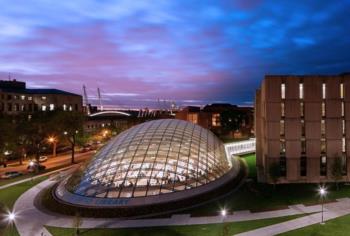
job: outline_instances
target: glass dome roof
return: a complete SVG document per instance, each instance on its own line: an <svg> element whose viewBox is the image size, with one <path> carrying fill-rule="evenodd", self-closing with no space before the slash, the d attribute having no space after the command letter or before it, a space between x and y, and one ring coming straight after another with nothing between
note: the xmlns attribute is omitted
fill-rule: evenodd
<svg viewBox="0 0 350 236"><path fill-rule="evenodd" d="M204 185L217 179L229 171L230 166L226 156L224 146L220 140L208 130L189 122L175 119L161 119L140 124L122 133L113 139L94 156L83 173L81 180L74 188L74 193L83 196L107 198L126 198L152 196L167 193L182 191Z"/></svg>

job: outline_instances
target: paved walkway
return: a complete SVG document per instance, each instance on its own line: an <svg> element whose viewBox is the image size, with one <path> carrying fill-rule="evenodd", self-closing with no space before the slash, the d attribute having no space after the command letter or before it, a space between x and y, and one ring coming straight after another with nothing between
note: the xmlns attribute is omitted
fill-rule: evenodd
<svg viewBox="0 0 350 236"><path fill-rule="evenodd" d="M149 219L129 220L121 220L110 218L82 218L80 228L133 228L161 226L190 225L209 224L227 222L234 222L263 219L302 214L308 213L309 215L285 222L258 229L240 234L242 236L259 235L273 235L314 224L319 223L321 219L321 205L307 206L301 205L291 205L288 209L255 213L248 211L237 211L232 214L225 217L221 216L197 217L190 217L190 215L174 215L170 218ZM56 180L45 180L27 191L17 200L14 206L14 210L17 215L16 226L21 236L39 236L43 235L50 236L49 232L44 227L44 225L58 227L71 228L74 221L74 217L60 215L56 214L54 215L48 214L37 209L33 204L35 196L42 190L54 184ZM325 204L325 210L324 215L326 220L332 219L343 215L350 214L350 198L344 198L332 203Z"/></svg>

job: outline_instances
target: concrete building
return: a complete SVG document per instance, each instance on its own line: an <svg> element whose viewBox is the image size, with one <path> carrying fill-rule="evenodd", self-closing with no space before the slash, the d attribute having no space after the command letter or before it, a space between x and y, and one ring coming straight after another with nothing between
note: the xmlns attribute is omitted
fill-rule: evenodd
<svg viewBox="0 0 350 236"><path fill-rule="evenodd" d="M0 114L13 115L17 115L24 112L29 113L40 111L51 111L59 109L66 111L82 111L82 96L64 91L56 89L30 89L26 88L26 83L14 80L4 81L0 79Z"/></svg>
<svg viewBox="0 0 350 236"><path fill-rule="evenodd" d="M176 113L176 119L186 120L210 130L216 134L220 136L239 137L250 137L253 132L253 107L240 107L235 105L220 103L203 106L203 108L192 106L185 107ZM223 129L221 122L221 116L224 111L241 112L245 115L246 118L237 132L233 131L229 132Z"/></svg>
<svg viewBox="0 0 350 236"><path fill-rule="evenodd" d="M350 176L350 163L347 159L350 155L350 74L344 74L335 76L266 76L262 83L261 88L256 92L255 111L256 149L258 173L258 180L262 182L273 182L270 175L270 168L273 163L279 166L280 174L278 183L322 182L333 181L332 172L333 163L336 158L341 159L342 167L343 181L347 181Z"/></svg>

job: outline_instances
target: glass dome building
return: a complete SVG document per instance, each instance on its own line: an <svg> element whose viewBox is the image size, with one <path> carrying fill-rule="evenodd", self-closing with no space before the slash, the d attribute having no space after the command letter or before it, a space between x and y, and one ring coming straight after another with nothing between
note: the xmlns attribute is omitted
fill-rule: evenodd
<svg viewBox="0 0 350 236"><path fill-rule="evenodd" d="M69 192L66 188L57 188L56 194L60 199L75 204L91 206L105 205L110 206L134 206L178 200L203 193L212 190L236 176L239 168L239 163L235 162L234 167L231 159L226 156L224 145L215 135L208 130L187 121L172 119L163 119L151 121L137 125L115 137L93 157L82 174L80 179Z"/></svg>

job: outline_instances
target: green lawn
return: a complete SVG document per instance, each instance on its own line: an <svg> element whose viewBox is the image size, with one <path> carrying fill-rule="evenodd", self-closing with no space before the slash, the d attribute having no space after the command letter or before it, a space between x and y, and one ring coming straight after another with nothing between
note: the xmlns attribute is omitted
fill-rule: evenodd
<svg viewBox="0 0 350 236"><path fill-rule="evenodd" d="M241 156L241 158L245 160L248 166L248 176L249 178L253 178L255 179L257 174L256 167L256 157L255 153L253 154L249 154Z"/></svg>
<svg viewBox="0 0 350 236"><path fill-rule="evenodd" d="M350 233L350 215L346 215L326 222L325 225L316 224L296 230L294 230L280 235L287 236L297 236L302 235L323 236L342 236L349 235Z"/></svg>
<svg viewBox="0 0 350 236"><path fill-rule="evenodd" d="M15 202L19 196L32 187L47 178L48 177L40 177L40 178L33 180L33 182L30 181L19 184L0 190L0 204L5 207L3 208L6 209L11 210ZM10 227L1 227L0 225L0 235L18 235L17 231Z"/></svg>
<svg viewBox="0 0 350 236"><path fill-rule="evenodd" d="M114 235L123 236L139 236L144 235L161 236L165 235L170 236L194 236L198 235L205 236L210 236L231 235L239 233L274 224L297 218L304 215L300 215L296 216L289 216L270 219L259 220L239 222L232 223L200 225L184 226L159 227L124 229L82 229L80 235L83 236L110 236ZM74 236L74 229L61 228L53 227L46 227L53 236Z"/></svg>

